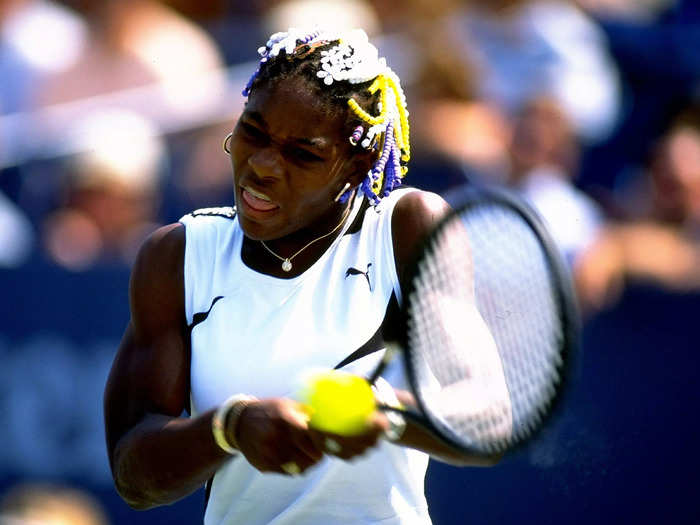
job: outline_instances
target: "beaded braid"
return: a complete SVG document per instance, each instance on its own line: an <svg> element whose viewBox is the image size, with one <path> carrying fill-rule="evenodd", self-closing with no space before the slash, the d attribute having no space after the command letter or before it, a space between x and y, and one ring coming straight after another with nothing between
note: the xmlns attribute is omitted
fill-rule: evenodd
<svg viewBox="0 0 700 525"><path fill-rule="evenodd" d="M337 33L321 30L305 31L292 28L287 31L273 34L265 45L257 50L261 56L260 64L242 92L245 97L249 96L256 80L267 63L283 51L287 57L306 55L317 47L326 47L321 52L321 64L316 76L323 81L323 85L330 86L335 82L347 82L351 84L359 84L373 81L366 91L373 96L379 91L378 115L374 116L365 111L352 96L347 101L348 107L355 117L365 124L356 126L349 140L352 145L378 151L377 159L360 185L361 190L375 206L394 189L399 186L407 172L407 164L410 159L410 131L405 97L398 77L386 64L385 58L379 58L377 48L370 43L364 31L358 29L346 32ZM351 188L342 195L339 201L346 202L355 190Z"/></svg>

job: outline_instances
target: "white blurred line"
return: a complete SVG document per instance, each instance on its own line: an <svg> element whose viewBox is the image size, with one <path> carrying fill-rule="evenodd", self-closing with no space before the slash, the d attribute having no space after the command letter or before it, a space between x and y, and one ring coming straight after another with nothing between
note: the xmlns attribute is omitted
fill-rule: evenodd
<svg viewBox="0 0 700 525"><path fill-rule="evenodd" d="M18 112L0 116L0 169L18 165L31 159L44 159L78 152L66 141L66 131L72 123L95 111L103 109L120 109L134 111L153 121L164 135L209 124L233 120L241 110L244 101L241 92L250 75L258 65L254 62L248 62L190 79L175 79L168 81L45 107L32 112Z"/></svg>

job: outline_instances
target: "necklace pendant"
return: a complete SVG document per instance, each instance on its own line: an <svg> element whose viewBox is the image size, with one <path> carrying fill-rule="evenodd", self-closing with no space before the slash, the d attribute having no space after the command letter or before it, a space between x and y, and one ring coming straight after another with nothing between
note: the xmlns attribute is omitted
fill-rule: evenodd
<svg viewBox="0 0 700 525"><path fill-rule="evenodd" d="M282 270L286 272L287 272L291 271L292 267L292 264L289 259L285 259L282 264Z"/></svg>

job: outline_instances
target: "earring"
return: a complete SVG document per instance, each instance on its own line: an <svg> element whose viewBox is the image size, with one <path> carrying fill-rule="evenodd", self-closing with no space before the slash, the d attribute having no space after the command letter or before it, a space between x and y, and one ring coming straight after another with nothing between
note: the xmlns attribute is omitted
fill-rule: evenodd
<svg viewBox="0 0 700 525"><path fill-rule="evenodd" d="M334 202L338 203L344 193L350 188L351 184L348 182L347 182L334 199Z"/></svg>
<svg viewBox="0 0 700 525"><path fill-rule="evenodd" d="M229 148L229 142L232 137L232 133L229 133L225 138L223 142L223 149L226 153L230 155L231 153L230 149Z"/></svg>

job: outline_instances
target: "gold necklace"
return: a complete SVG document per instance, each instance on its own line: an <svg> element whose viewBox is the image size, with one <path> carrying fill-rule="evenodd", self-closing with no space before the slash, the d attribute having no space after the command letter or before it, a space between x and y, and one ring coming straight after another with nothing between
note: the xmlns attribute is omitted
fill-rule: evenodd
<svg viewBox="0 0 700 525"><path fill-rule="evenodd" d="M282 261L281 267L284 272L289 272L292 268L291 260L313 244L335 233L345 222L349 214L352 207L352 203L346 210L340 222L329 232L311 241L295 253L289 257L285 258L282 257L273 251L266 245L264 241L260 241L263 247L271 254L278 259Z"/></svg>

